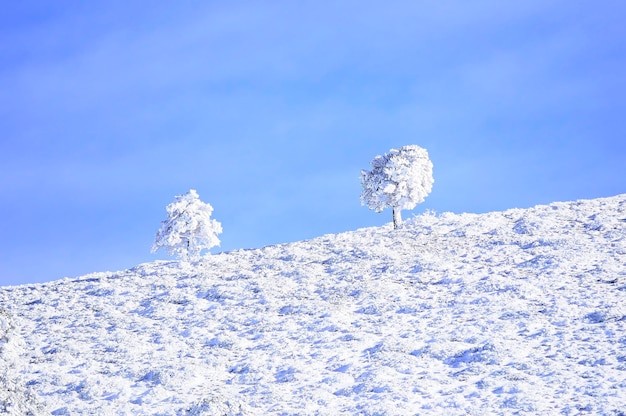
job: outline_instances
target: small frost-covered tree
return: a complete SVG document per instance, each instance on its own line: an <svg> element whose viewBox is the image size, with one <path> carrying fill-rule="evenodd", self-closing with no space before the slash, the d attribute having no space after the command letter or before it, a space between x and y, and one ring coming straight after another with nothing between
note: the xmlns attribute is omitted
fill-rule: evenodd
<svg viewBox="0 0 626 416"><path fill-rule="evenodd" d="M169 255L174 255L185 261L189 260L194 261L200 258L202 250L211 248L220 244L220 239L216 236L222 232L222 227L220 223L211 217L213 210L211 205L200 200L197 192L193 189L184 194L176 196L174 201L166 206L167 218L162 224L156 235L152 248L153 253L161 248L165 248Z"/></svg>
<svg viewBox="0 0 626 416"><path fill-rule="evenodd" d="M409 145L396 149L391 149L387 154L376 156L371 162L372 170L361 170L361 183L363 188L360 199L362 204L379 213L386 208L392 208L394 229L402 224L401 209L412 209L419 203L423 202L425 198L431 191L434 180L432 173L433 165L428 156L427 150L417 145Z"/></svg>

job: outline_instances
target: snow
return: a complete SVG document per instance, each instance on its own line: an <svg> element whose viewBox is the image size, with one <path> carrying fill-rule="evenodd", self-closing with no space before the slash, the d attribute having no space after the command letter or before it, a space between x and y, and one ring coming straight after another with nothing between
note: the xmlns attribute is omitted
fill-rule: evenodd
<svg viewBox="0 0 626 416"><path fill-rule="evenodd" d="M44 414L277 415L382 415L585 414L624 415L626 392L626 194L608 198L563 203L483 214L425 214L411 219L399 231L388 226L319 237L309 241L211 255L195 263L157 261L119 272L100 273L42 284L0 288L0 350L6 373L0 382L13 385L14 414L23 414L18 405Z"/></svg>

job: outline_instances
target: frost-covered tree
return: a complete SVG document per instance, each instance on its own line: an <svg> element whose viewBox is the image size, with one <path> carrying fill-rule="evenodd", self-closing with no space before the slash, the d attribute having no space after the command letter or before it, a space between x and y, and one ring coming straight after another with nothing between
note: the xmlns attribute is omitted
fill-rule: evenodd
<svg viewBox="0 0 626 416"><path fill-rule="evenodd" d="M197 192L193 189L184 194L176 196L174 201L166 206L167 218L162 224L156 235L152 248L153 253L161 248L165 248L169 255L174 255L186 261L189 260L194 261L200 258L202 250L211 248L220 244L220 239L216 236L222 232L222 227L220 223L211 217L213 210L211 205L200 200Z"/></svg>
<svg viewBox="0 0 626 416"><path fill-rule="evenodd" d="M379 213L386 208L392 208L394 228L398 228L402 222L401 209L412 209L419 203L423 202L425 198L431 191L434 180L432 173L433 165L428 156L427 150L417 145L409 145L396 149L391 149L387 154L376 156L371 162L372 170L361 170L361 183L363 188L360 199L362 204Z"/></svg>

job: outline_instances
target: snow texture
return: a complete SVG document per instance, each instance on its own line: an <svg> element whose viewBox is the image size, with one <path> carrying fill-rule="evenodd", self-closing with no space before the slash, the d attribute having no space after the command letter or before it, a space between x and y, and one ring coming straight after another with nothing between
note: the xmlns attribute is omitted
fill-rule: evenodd
<svg viewBox="0 0 626 416"><path fill-rule="evenodd" d="M394 224L399 225L400 220L400 211L404 209L412 209L418 204L422 202L431 191L434 181L432 173L433 165L429 158L427 150L416 145L409 145L396 149L391 149L389 153L377 156L371 161L372 171L362 170L361 175L361 182L363 189L361 195L361 204L377 212L381 212L386 208L394 208Z"/></svg>
<svg viewBox="0 0 626 416"><path fill-rule="evenodd" d="M12 372L1 380L23 404L34 403L25 389L34 392L42 413L57 415L84 414L235 415L474 415L497 414L559 415L624 415L626 396L626 194L610 198L563 203L484 214L429 214L412 218L402 229L370 228L295 243L212 255L195 263L158 261L120 272L99 273L49 283L0 288L0 306L9 314L0 314L2 363L11 362ZM6 347L17 338L23 339L20 349Z"/></svg>
<svg viewBox="0 0 626 416"><path fill-rule="evenodd" d="M221 240L216 236L222 232L221 224L215 220L210 218L213 211L212 205L201 201L196 191L191 189L188 193L174 197L175 201L166 206L167 217L158 231L151 251L155 252L164 247L169 255L178 257L185 261L190 260L195 261L199 260L202 251L219 245Z"/></svg>
<svg viewBox="0 0 626 416"><path fill-rule="evenodd" d="M20 337L17 333L13 319L4 309L0 309L0 414L33 415L41 413L43 409L32 392L27 388L20 379L19 372L19 367L22 344Z"/></svg>

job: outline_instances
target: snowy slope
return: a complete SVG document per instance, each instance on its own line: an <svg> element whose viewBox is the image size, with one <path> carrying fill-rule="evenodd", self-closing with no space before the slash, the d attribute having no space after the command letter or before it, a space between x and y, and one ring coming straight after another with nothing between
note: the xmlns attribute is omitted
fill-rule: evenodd
<svg viewBox="0 0 626 416"><path fill-rule="evenodd" d="M11 317L12 333L3 339L20 344L9 353L0 349L6 360L5 375L14 385L13 401L35 413L45 407L47 414L120 414L211 415L260 414L380 415L587 414L625 415L626 401L626 194L610 198L564 203L485 214L448 214L417 216L402 229L371 228L295 243L214 255L192 265L175 262L154 262L121 272L96 274L44 284L0 288L0 305Z"/></svg>

